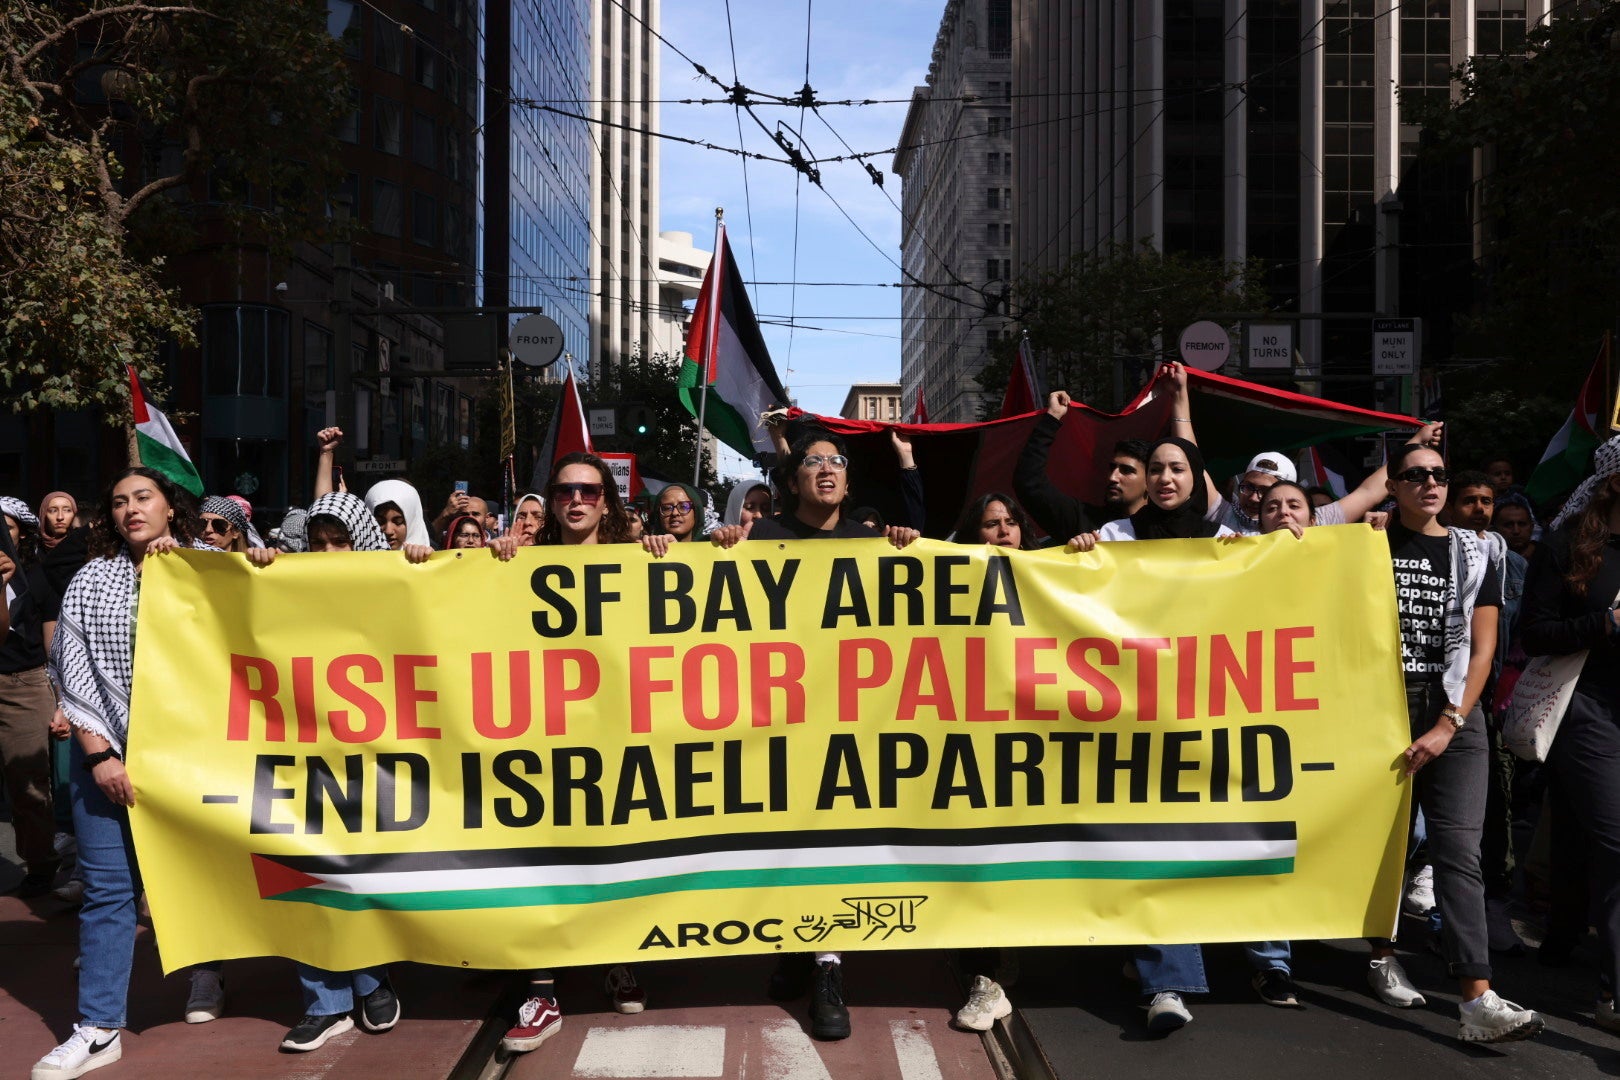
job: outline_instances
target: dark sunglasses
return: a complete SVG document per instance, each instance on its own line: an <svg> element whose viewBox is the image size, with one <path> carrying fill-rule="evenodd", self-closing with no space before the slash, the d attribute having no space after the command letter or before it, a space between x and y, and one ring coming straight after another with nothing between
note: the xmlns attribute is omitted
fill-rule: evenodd
<svg viewBox="0 0 1620 1080"><path fill-rule="evenodd" d="M1412 484L1422 484L1432 478L1437 485L1446 486L1449 482L1449 471L1444 467L1425 468L1421 467L1411 467L1397 474L1397 479Z"/></svg>
<svg viewBox="0 0 1620 1080"><path fill-rule="evenodd" d="M660 505L659 511L662 515L667 516L690 513L693 509L693 503L689 501L680 501L673 503Z"/></svg>
<svg viewBox="0 0 1620 1080"><path fill-rule="evenodd" d="M550 490L553 501L565 503L575 499L587 505L595 505L603 495L603 485L599 483L561 483L552 485Z"/></svg>
<svg viewBox="0 0 1620 1080"><path fill-rule="evenodd" d="M200 526L203 531L225 535L234 527L224 518L200 518Z"/></svg>

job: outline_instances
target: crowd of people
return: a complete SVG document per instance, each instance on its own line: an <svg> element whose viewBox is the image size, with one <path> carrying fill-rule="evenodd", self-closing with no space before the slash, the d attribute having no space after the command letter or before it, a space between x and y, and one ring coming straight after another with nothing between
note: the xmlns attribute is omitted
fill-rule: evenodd
<svg viewBox="0 0 1620 1080"><path fill-rule="evenodd" d="M966 502L948 541L1022 549L1288 532L1305 543L1311 529L1367 522L1388 532L1411 741L1404 753L1416 803L1404 907L1425 920L1460 996L1459 1039L1500 1042L1536 1035L1543 1020L1493 990L1491 954L1524 950L1507 913L1517 882L1548 909L1543 959L1560 961L1596 926L1601 959L1593 1021L1620 1035L1614 996L1620 965L1620 783L1620 548L1620 436L1598 449L1594 473L1559 508L1532 506L1503 459L1455 472L1444 459L1442 425L1426 425L1359 486L1342 495L1302 485L1288 455L1262 449L1224 489L1207 473L1182 372L1177 369L1170 431L1155 442L1121 441L1103 462L1050 460L1070 400L1054 392L1018 460L1011 492L988 492ZM33 1080L75 1077L119 1059L142 885L127 819L139 787L124 763L143 563L180 547L240 553L260 569L306 552L393 550L418 563L438 549L484 548L508 561L524 546L638 543L655 558L677 543L879 538L899 548L918 540L925 520L924 490L909 440L896 429L892 441L900 466L901 520L891 523L850 498L848 446L812 422L773 426L780 456L770 474L736 482L720 514L704 490L678 483L628 503L601 458L574 452L555 461L543 490L517 498L509 516L459 483L430 521L418 490L400 479L377 482L360 498L333 484L340 430L322 430L312 503L259 534L250 504L234 496L194 499L159 472L139 466L120 472L93 507L55 491L33 504L1 497L0 570L8 601L0 613L0 761L25 873L14 894L31 900L50 893L80 908L79 1024L33 1068ZM335 972L298 964L304 1011L280 1044L286 1052L311 1051L353 1026L387 1032L404 1012L385 969ZM1544 766L1514 760L1499 736L1518 674L1532 656L1582 652L1587 656L1563 727ZM1158 944L1131 949L1128 973L1139 982L1148 1030L1166 1034L1191 1020L1188 997L1209 991L1199 944ZM770 979L769 996L786 1001L809 995L810 1033L824 1040L850 1035L840 953L784 955ZM982 1032L1011 1012L996 949L970 949L958 957L972 984L957 1025ZM536 970L504 1044L511 1053L538 1048L563 1022L552 970ZM1259 1000L1282 1008L1299 1005L1287 940L1245 944ZM1367 985L1378 1000L1398 1009L1425 1003L1388 939L1368 941ZM211 963L192 970L185 1021L204 1024L225 1010L225 969ZM609 968L603 988L619 1012L642 1012L648 996L628 965ZM1095 468L1106 499L1088 506L1052 482L1052 471ZM1533 822L1533 844L1515 843L1517 825Z"/></svg>

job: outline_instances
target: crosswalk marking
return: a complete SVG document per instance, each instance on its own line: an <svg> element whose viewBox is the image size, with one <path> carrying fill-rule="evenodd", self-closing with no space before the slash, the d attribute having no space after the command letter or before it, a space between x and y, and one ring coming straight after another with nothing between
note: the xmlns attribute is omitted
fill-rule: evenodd
<svg viewBox="0 0 1620 1080"><path fill-rule="evenodd" d="M902 1080L944 1080L939 1065L923 1021L892 1020L890 1024L891 1037L894 1044Z"/></svg>
<svg viewBox="0 0 1620 1080"><path fill-rule="evenodd" d="M764 1025L762 1033L764 1052L761 1056L764 1080L832 1080L815 1045L796 1020L782 1019Z"/></svg>
<svg viewBox="0 0 1620 1080"><path fill-rule="evenodd" d="M719 1078L724 1076L726 1029L718 1026L655 1025L627 1028L593 1027L589 1029L574 1065L573 1076L582 1078Z"/></svg>

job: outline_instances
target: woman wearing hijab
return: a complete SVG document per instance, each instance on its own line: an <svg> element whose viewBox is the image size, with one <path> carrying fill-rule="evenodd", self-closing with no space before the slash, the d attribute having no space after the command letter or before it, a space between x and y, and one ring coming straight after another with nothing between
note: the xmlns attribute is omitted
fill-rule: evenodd
<svg viewBox="0 0 1620 1080"><path fill-rule="evenodd" d="M1615 1009L1615 990L1620 974L1620 435L1597 448L1594 474L1576 490L1539 544L1529 567L1521 609L1522 638L1530 655L1564 655L1587 652L1572 697L1547 758L1561 794L1585 826L1600 945L1599 994L1593 1019L1603 1029L1620 1034L1620 1018Z"/></svg>
<svg viewBox="0 0 1620 1080"><path fill-rule="evenodd" d="M444 550L451 550L481 548L486 546L487 540L481 523L478 517L470 514L463 514L452 519L444 535Z"/></svg>
<svg viewBox="0 0 1620 1080"><path fill-rule="evenodd" d="M0 510L6 529L0 549L10 557L13 567L10 578L0 590L6 601L0 608L9 620L10 633L0 633L0 758L16 836L17 851L25 866L25 875L10 893L26 900L50 892L60 861L54 846L55 818L53 810L49 728L56 705L46 672L47 650L58 614L59 601L43 571L38 553L39 521L21 499L0 496Z"/></svg>
<svg viewBox="0 0 1620 1080"><path fill-rule="evenodd" d="M510 535L516 538L520 546L529 546L539 543L539 535L546 518L544 497L531 493L521 497L515 506Z"/></svg>
<svg viewBox="0 0 1620 1080"><path fill-rule="evenodd" d="M432 542L423 513L419 494L410 484L400 480L383 480L373 485L366 493L365 504L375 516L377 522L381 527L391 549L400 550L407 544L431 549Z"/></svg>
<svg viewBox="0 0 1620 1080"><path fill-rule="evenodd" d="M1236 535L1232 530L1207 520L1209 493L1203 479L1205 470L1204 459L1196 444L1183 438L1170 437L1159 440L1151 447L1148 462L1148 502L1131 516L1106 523L1097 533L1082 534L1070 541L1070 545L1081 551L1091 550L1095 543L1108 541L1201 538Z"/></svg>
<svg viewBox="0 0 1620 1080"><path fill-rule="evenodd" d="M653 512L645 533L639 539L645 549L658 556L665 554L670 543L691 541L693 537L707 535L699 527L700 516L704 511L703 493L683 483L671 483L664 488L653 502Z"/></svg>
<svg viewBox="0 0 1620 1080"><path fill-rule="evenodd" d="M38 517L40 522L39 541L42 550L47 551L54 549L73 528L78 514L77 503L71 495L62 491L55 491L46 495L39 505Z"/></svg>
<svg viewBox="0 0 1620 1080"><path fill-rule="evenodd" d="M138 872L129 830L128 808L134 804L135 788L122 760L128 732L136 616L144 560L186 544L200 547L190 498L160 474L144 467L123 471L108 488L91 536L91 560L74 576L64 595L49 664L61 695L61 709L72 726L72 798L80 867L86 884L80 919L79 1021L71 1036L34 1066L33 1077L73 1077L119 1059L137 922Z"/></svg>
<svg viewBox="0 0 1620 1080"><path fill-rule="evenodd" d="M238 503L230 499L216 496L208 496L203 501L198 515L202 538L220 550L235 553L243 553L251 547L262 547L263 545L249 542L249 524Z"/></svg>
<svg viewBox="0 0 1620 1080"><path fill-rule="evenodd" d="M762 480L742 480L734 485L729 496L722 524L745 526L762 517L769 517L773 512L770 487Z"/></svg>

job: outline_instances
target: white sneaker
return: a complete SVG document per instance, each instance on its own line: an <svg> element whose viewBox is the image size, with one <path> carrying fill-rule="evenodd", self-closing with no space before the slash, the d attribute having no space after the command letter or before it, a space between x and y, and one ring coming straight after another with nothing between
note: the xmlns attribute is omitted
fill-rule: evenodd
<svg viewBox="0 0 1620 1080"><path fill-rule="evenodd" d="M71 878L53 891L53 896L60 901L75 907L82 906L84 901L85 887L84 882L77 878Z"/></svg>
<svg viewBox="0 0 1620 1080"><path fill-rule="evenodd" d="M967 1002L957 1013L955 1018L958 1025L972 1031L989 1031L997 1020L1009 1016L1012 1011L1012 1007L1001 986L996 982L984 975L977 975L974 979Z"/></svg>
<svg viewBox="0 0 1620 1080"><path fill-rule="evenodd" d="M1192 1016L1177 992L1164 991L1156 994L1148 1008L1147 1025L1149 1031L1155 1033L1167 1033L1181 1028L1192 1020Z"/></svg>
<svg viewBox="0 0 1620 1080"><path fill-rule="evenodd" d="M1620 1015L1616 1011L1615 1001L1611 999L1605 1000L1601 999L1597 1002L1594 1012L1594 1022L1598 1027L1615 1034L1620 1034Z"/></svg>
<svg viewBox="0 0 1620 1080"><path fill-rule="evenodd" d="M210 969L197 969L192 971L190 992L185 1008L185 1021L189 1024L199 1024L216 1020L222 1015L224 1006L224 994L222 981L218 972Z"/></svg>
<svg viewBox="0 0 1620 1080"><path fill-rule="evenodd" d="M1411 982L1398 960L1393 957L1373 959L1369 962L1368 982L1375 995L1386 1004L1398 1008L1411 1008L1425 1005L1427 1001Z"/></svg>
<svg viewBox="0 0 1620 1080"><path fill-rule="evenodd" d="M98 1068L118 1061L121 1056L120 1031L75 1024L73 1035L42 1058L31 1070L30 1080L72 1080Z"/></svg>
<svg viewBox="0 0 1620 1080"><path fill-rule="evenodd" d="M1436 906L1433 882L1433 867L1427 864L1420 867L1412 877L1403 899L1403 908L1410 914L1417 916L1427 916Z"/></svg>
<svg viewBox="0 0 1620 1080"><path fill-rule="evenodd" d="M1488 990L1473 1002L1464 1002L1460 1009L1461 1016L1458 1037L1461 1041L1476 1042L1490 1042L1513 1041L1533 1037L1542 1031L1544 1023L1536 1013L1498 997L1494 991Z"/></svg>

